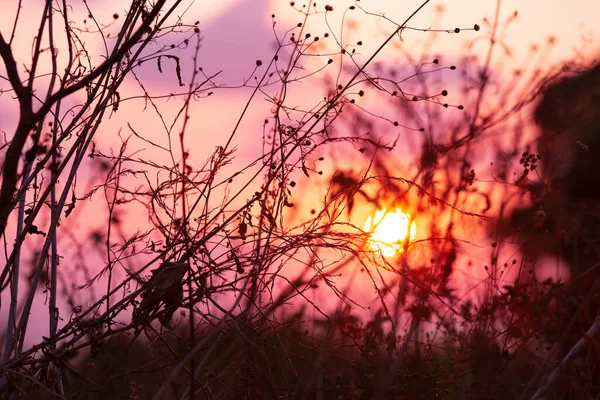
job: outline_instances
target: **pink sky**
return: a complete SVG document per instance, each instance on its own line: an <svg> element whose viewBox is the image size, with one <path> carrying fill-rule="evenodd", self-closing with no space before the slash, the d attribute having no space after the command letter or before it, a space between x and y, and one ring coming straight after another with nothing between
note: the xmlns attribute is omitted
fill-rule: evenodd
<svg viewBox="0 0 600 400"><path fill-rule="evenodd" d="M220 83L234 86L249 78L258 58L266 65L276 50L271 14L275 14L275 31L279 35L302 20L302 15L289 6L289 1L245 0L208 0L193 2L182 17L187 22L200 21L202 44L199 54L199 63L207 74L223 71L216 80ZM503 0L499 21L503 23L518 9L518 16L501 36L513 54L509 58L497 51L498 61L493 64L498 74L519 66L529 53L532 44L544 45L551 36L557 40L553 50L545 59L548 66L582 55L590 60L598 55L600 3L595 0L575 0L568 2L557 0ZM419 58L425 47L430 55L439 55L447 65L457 62L464 53L465 43L477 40L472 52L483 56L487 50L486 36L489 32L484 19L493 20L496 0L454 0L445 2L433 0L408 26L427 29L436 17L435 11L442 5L444 10L438 25L442 29L468 28L478 23L482 29L478 32L464 31L459 34L438 33L432 48L426 47L432 33L406 31L403 35L404 43L397 40L393 43ZM203 163L215 147L222 144L230 134L251 90L215 90L213 96L193 104L187 144L191 152L191 163L197 167ZM153 140L165 144L167 140L156 116L150 108L144 111L142 102L123 103L120 111L104 122L101 144L104 149L120 144L116 133L122 128L124 137L128 135L127 122ZM344 42L364 41L356 60L364 61L395 27L381 18L365 15L358 9L345 15ZM238 162L245 164L259 155L262 135L262 121L269 116L270 104L258 95L233 142L238 148ZM364 0L357 3L369 12L380 13L397 22L403 21L421 2L413 0ZM139 74L152 94L169 93L178 88L173 68L165 60L163 74L159 74L154 63L142 66ZM31 24L36 22L37 14L28 12L21 22L13 49L19 63L26 63L30 56L32 35ZM90 227L103 227L102 213L87 211L106 209L102 200L89 205L77 221L71 222L73 232L83 232ZM324 95L322 82L313 80L294 87L291 99L299 104L306 102L313 104ZM15 123L15 103L6 92L0 98L0 129L10 135ZM110 22L113 13L122 11L121 1L88 2L100 21ZM327 18L335 34L340 34L342 13L355 2L336 0L328 2L335 9ZM3 35L8 36L15 7L12 1L0 0L0 29ZM181 58L184 82L189 81L193 50L193 39L189 48L175 53ZM384 51L377 60L393 66L404 60L393 46ZM322 14L309 19L308 31L318 35L328 31ZM173 100L160 102L164 115L173 117L181 103ZM322 200L322 193L306 196L304 212ZM371 104L367 99L364 103L373 106L382 115L390 115L394 110L385 104ZM147 150L143 154L158 162L168 162L167 155ZM140 210L130 210L129 218L143 224L148 220ZM123 86L122 98L125 93L139 94L139 90L132 79ZM373 293L370 287L355 287L367 301ZM73 20L81 24L84 17L83 10L75 8ZM41 1L24 2L24 10L33 10ZM362 211L354 222L361 227L368 211ZM334 55L331 70L333 75L339 66L339 57ZM311 68L324 64L325 57L306 64ZM144 143L132 142L132 149L148 149ZM89 43L99 54L103 51L99 43ZM336 168L334 164L324 164L324 170ZM168 45L170 39L163 39L158 45ZM481 256L474 250L470 252L475 259ZM357 32L347 28L355 23ZM453 80L453 76L444 74L444 79ZM507 258L514 249L506 248ZM326 54L328 44L319 50ZM6 84L0 80L0 88L6 88ZM319 3L319 10L323 9L325 3ZM482 277L476 275L472 284ZM2 64L0 74L5 75Z"/></svg>

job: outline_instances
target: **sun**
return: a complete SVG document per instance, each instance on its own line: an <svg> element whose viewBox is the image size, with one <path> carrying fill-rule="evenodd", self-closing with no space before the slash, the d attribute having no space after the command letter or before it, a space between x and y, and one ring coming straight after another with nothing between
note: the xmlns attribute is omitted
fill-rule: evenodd
<svg viewBox="0 0 600 400"><path fill-rule="evenodd" d="M369 217L365 223L363 231L371 233L368 242L369 246L372 250L381 252L383 256L389 257L402 254L406 247L406 241L412 242L416 235L416 226L409 215L397 208L395 211L388 211L384 208L376 212L374 217Z"/></svg>

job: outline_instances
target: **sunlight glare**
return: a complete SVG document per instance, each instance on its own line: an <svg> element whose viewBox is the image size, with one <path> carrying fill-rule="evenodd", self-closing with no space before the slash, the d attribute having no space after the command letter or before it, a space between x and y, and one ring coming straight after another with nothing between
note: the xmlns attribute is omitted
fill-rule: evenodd
<svg viewBox="0 0 600 400"><path fill-rule="evenodd" d="M369 245L372 250L381 252L383 256L389 257L404 253L405 243L408 237L409 242L413 241L416 235L416 225L411 220L410 216L399 209L387 213L385 208L376 212L373 219L370 215L365 223L364 232L371 232L369 240ZM410 235L409 232L409 224L410 226Z"/></svg>

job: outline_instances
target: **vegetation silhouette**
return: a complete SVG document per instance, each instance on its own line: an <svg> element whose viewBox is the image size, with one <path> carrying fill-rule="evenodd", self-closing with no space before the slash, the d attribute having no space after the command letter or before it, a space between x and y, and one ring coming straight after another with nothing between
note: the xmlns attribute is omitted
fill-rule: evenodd
<svg viewBox="0 0 600 400"><path fill-rule="evenodd" d="M273 53L232 69L246 71L240 84L221 81L221 71L202 65L203 34L200 22L185 23L187 7L182 1L129 1L125 12L102 16L88 5L65 1L39 3L39 24L30 32L33 42L31 60L18 60L16 48L26 19L18 8L11 33L0 33L0 94L16 117L1 148L0 228L6 261L0 273L1 323L0 398L236 399L240 398L367 399L416 398L478 399L483 398L590 398L599 396L598 307L598 178L594 173L598 152L600 66L572 62L568 69L507 73L510 50L503 33L518 18L517 12L504 18L498 0L492 17L466 27L441 26L443 8L437 8L428 27L413 26L413 18L432 4L425 0L399 22L358 2L346 7L289 2L298 22L282 28L275 13L270 18L275 47ZM399 237L397 254L387 256L368 244L373 235L362 229L367 213L400 208L417 227L415 240ZM246 96L229 128L204 126L196 111L232 89ZM469 37L463 58L428 54L440 37ZM423 52L413 52L404 44L417 34L425 38ZM370 21L381 27L372 38L364 37L360 21ZM101 221L98 227L81 229L77 222L88 217ZM199 144L217 138L223 141L198 155ZM548 263L566 267L539 278ZM477 43L487 45L481 59L473 54ZM533 122L539 123L540 138L533 138ZM243 143L253 150L240 156ZM235 101L223 95L220 106ZM130 118L143 111L143 121Z"/></svg>

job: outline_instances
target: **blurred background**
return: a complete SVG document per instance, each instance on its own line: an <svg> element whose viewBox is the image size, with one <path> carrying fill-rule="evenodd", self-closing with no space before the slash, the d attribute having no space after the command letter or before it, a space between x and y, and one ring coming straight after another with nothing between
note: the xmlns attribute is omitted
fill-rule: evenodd
<svg viewBox="0 0 600 400"><path fill-rule="evenodd" d="M191 308L201 337L236 312L249 326L228 325L227 336L252 326L250 343L264 332L276 355L247 352L248 359L238 360L238 341L227 347L220 335L213 343L219 348L203 382L224 382L229 366L234 376L261 357L281 363L280 356L297 352L299 342L313 350L293 382L318 398L330 398L324 387L341 396L393 398L377 391L377 382L401 396L391 377L416 385L405 396L438 373L449 398L531 396L542 375L547 374L594 325L597 311L600 178L596 178L598 148L600 73L597 66L600 5L595 1L430 1L412 17L423 1L335 1L314 5L300 2L227 0L184 3L169 16L165 34L156 35L120 86L118 105L104 115L87 156L78 168L68 212L60 220L58 286L59 330L121 282L131 280L131 287L111 296L116 303L150 281L150 268L136 278L131 277L146 264L184 255L190 268L182 299L168 323L146 327L141 337L152 343L164 337L163 328L176 332L160 345L177 347L171 360L181 360L191 345L184 340ZM69 19L85 50L84 74L99 65L113 46L128 9L121 1L68 4ZM40 1L0 2L2 35L14 38L11 48L21 71L27 71L42 9ZM124 347L144 355L144 345L116 334L110 351L94 338L76 355L80 374L115 382L95 369L101 357L116 357ZM48 271L44 271L31 312L25 347L35 346L48 336ZM332 354L351 357L316 342L324 338L356 350L363 384L347 384L352 371L312 368ZM8 142L19 121L19 107L1 66L0 71L0 128ZM575 368L587 392L561 391L556 398L598 393L597 342ZM19 283L26 289L33 281L45 235L29 235L24 243ZM120 329L139 336L141 328L129 324L139 304L129 299L113 317ZM131 381L121 377L108 391L138 395L137 382L152 387L150 373ZM284 393L285 377L272 376L272 385L257 384L249 399ZM62 121L69 122L87 95L83 89L64 100ZM13 250L18 220L13 216L4 235L6 255ZM3 281L1 319L7 319L10 293ZM33 89L43 94L50 78L40 72ZM47 232L50 212L40 213L37 228ZM400 364L422 376L394 376ZM66 65L69 54L62 45L56 54L60 65ZM110 324L93 331L112 341ZM292 329L283 340L268 328ZM488 377L499 367L507 384ZM49 71L51 59L42 57L38 69ZM83 382L72 397L87 396ZM332 389L339 377L345 389Z"/></svg>

